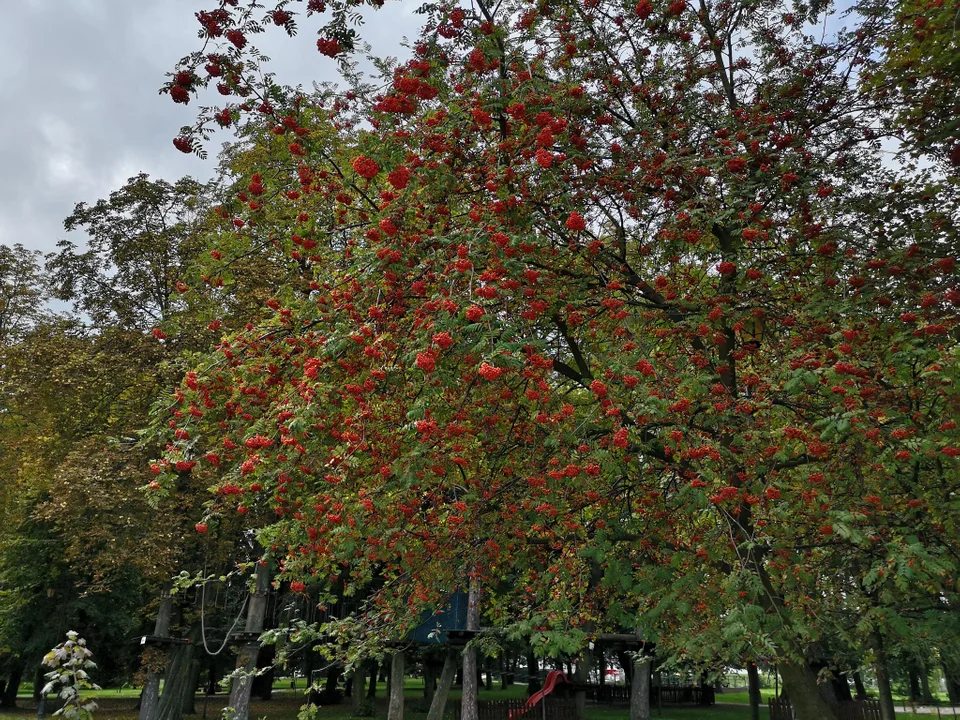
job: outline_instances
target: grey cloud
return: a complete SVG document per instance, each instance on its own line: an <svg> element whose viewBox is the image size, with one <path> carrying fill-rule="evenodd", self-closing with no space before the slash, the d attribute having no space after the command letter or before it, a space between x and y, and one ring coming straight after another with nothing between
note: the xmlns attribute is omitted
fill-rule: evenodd
<svg viewBox="0 0 960 720"><path fill-rule="evenodd" d="M79 201L94 202L140 171L172 180L186 174L202 178L210 175L213 165L178 153L170 142L181 126L191 122L195 106L178 106L156 92L178 59L197 47L195 11L212 3L201 0L15 0L4 7L4 21L0 28L0 219L0 244L22 243L28 247L48 251L65 235L61 222ZM300 36L291 41L278 30L256 39L258 46L272 58L278 81L290 84L336 79L336 64L318 54L311 40L313 26L303 18ZM380 55L402 55L401 36L415 36L420 18L412 12L420 2L404 0L368 14L362 35Z"/></svg>

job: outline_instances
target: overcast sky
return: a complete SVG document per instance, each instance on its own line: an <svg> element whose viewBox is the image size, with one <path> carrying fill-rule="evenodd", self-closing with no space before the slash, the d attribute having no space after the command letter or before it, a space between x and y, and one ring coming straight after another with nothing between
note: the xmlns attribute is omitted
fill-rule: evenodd
<svg viewBox="0 0 960 720"><path fill-rule="evenodd" d="M192 122L195 105L176 105L157 91L179 58L198 47L196 11L216 6L212 0L7 0L0 30L0 243L48 251L67 235L61 223L79 201L94 202L140 171L171 181L186 174L205 179L214 165L179 153L170 142L181 126ZM313 39L316 26L301 18L301 34L291 40L278 30L257 39L257 45L272 58L279 82L289 84L336 79L336 62L317 53ZM404 0L370 13L361 34L378 55L400 55L402 36L415 37L421 18L412 12L420 3ZM212 157L219 146L210 146ZM70 238L82 244L82 236Z"/></svg>

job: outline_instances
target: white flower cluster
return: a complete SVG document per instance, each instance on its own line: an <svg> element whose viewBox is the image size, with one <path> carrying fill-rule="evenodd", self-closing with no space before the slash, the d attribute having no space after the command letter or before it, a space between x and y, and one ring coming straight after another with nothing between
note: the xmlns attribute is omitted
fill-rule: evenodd
<svg viewBox="0 0 960 720"><path fill-rule="evenodd" d="M87 671L96 667L96 663L91 659L93 654L86 646L86 640L79 637L75 631L68 631L66 640L44 656L43 664L53 669L45 676L48 681L42 691L45 694L56 691L64 704L55 714L64 716L68 720L89 720L97 706L95 700L82 698L82 690L100 690L99 686L91 682Z"/></svg>

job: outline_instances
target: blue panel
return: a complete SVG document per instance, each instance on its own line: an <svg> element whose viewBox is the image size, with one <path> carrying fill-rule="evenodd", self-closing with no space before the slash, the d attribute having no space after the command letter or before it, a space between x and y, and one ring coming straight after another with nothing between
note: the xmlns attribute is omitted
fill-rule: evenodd
<svg viewBox="0 0 960 720"><path fill-rule="evenodd" d="M421 616L421 624L407 636L412 641L428 644L445 644L447 640L446 630L465 630L468 600L466 592L458 591L450 596L445 603L434 612L425 611Z"/></svg>

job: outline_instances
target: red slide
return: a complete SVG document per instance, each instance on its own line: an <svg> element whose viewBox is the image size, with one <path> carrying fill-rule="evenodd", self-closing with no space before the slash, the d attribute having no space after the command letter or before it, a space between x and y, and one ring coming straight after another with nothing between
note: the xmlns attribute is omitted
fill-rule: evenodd
<svg viewBox="0 0 960 720"><path fill-rule="evenodd" d="M512 720L525 714L546 696L550 694L555 688L558 683L564 683L568 681L563 671L553 670L547 676L543 688L531 696L527 702L524 710L514 710L509 713L509 720Z"/></svg>

